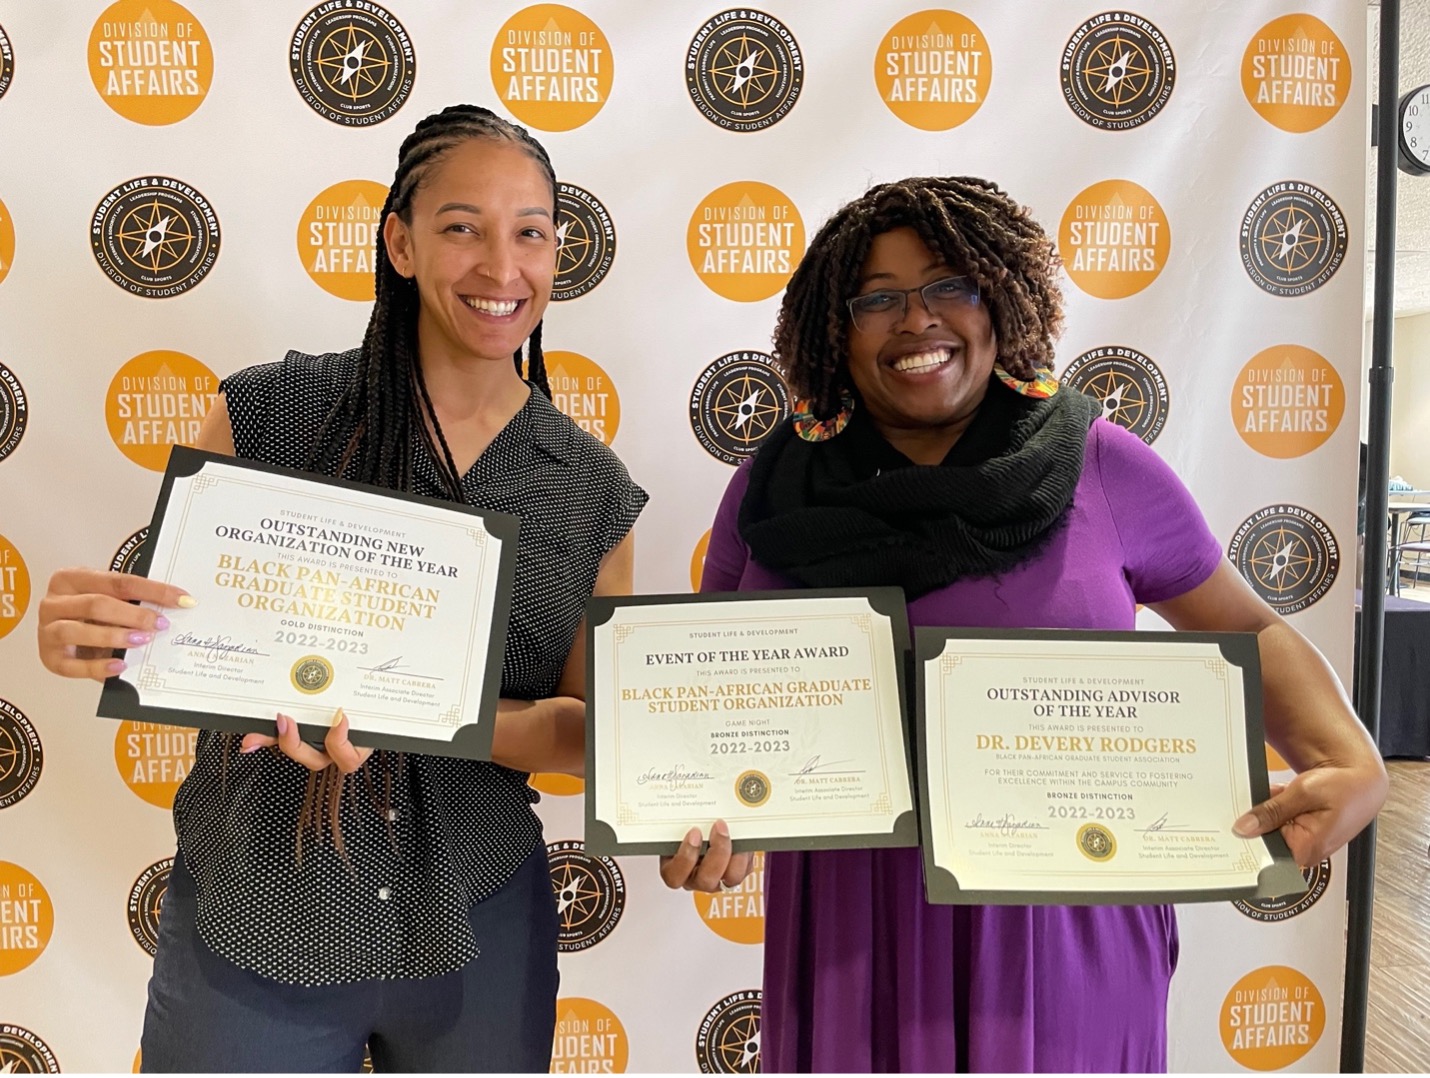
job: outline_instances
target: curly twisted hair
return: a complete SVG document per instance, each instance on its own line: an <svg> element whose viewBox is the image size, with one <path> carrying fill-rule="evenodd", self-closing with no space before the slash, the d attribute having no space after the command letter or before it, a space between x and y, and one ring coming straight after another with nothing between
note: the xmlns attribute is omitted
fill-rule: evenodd
<svg viewBox="0 0 1430 1078"><path fill-rule="evenodd" d="M774 354L792 389L818 418L827 419L839 412L841 391L851 391L846 361L850 323L845 301L856 293L862 268L874 236L901 227L909 227L957 273L971 275L977 282L997 337L1001 367L1020 380L1033 381L1037 369L1052 367L1054 341L1063 326L1063 299L1056 275L1059 263L1052 240L1026 210L990 181L974 177L913 177L877 186L835 212L819 230L787 286L774 333Z"/></svg>
<svg viewBox="0 0 1430 1078"><path fill-rule="evenodd" d="M375 298L354 378L337 400L315 438L308 468L398 490L412 489L412 437L415 429L436 463L445 494L451 501L464 501L459 474L434 409L418 360L417 333L419 298L415 281L400 276L391 262L380 226L376 240ZM410 225L413 199L448 150L472 139L512 142L540 165L551 187L553 220L556 214L556 177L546 150L524 129L479 106L453 105L421 120L399 148L397 169L379 220L384 223L391 212ZM334 766L310 775L296 834L296 857L301 864L305 835L321 839L326 822L337 851L346 860L339 809L344 790L353 790ZM402 781L406 772L404 754L384 751L374 753L356 775L374 807L386 818L395 783ZM526 377L550 399L538 323L526 344ZM524 370L520 348L512 356L518 375ZM389 822L389 841L397 843Z"/></svg>

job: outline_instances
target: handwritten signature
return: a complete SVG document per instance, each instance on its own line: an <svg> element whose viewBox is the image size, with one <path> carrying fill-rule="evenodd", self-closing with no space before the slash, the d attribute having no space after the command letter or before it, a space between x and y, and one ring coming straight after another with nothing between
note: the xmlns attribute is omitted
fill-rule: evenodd
<svg viewBox="0 0 1430 1078"><path fill-rule="evenodd" d="M231 643L232 638L228 636L215 636L203 637L184 631L173 638L173 646L181 646L196 647L205 649L204 661L211 664L227 654L238 654L261 656L266 654L251 646Z"/></svg>
<svg viewBox="0 0 1430 1078"><path fill-rule="evenodd" d="M406 665L402 662L403 656L399 655L376 666L360 668L375 673L388 673L407 678L431 681L439 681L444 680L439 677L414 673L406 669Z"/></svg>
<svg viewBox="0 0 1430 1078"><path fill-rule="evenodd" d="M1015 817L1010 813L994 820L985 819L981 813L964 826L969 829L977 829L996 830L1004 834L1012 832L1028 830L1042 830L1047 829L1044 825L1036 821L1022 820Z"/></svg>
<svg viewBox="0 0 1430 1078"><path fill-rule="evenodd" d="M1155 834L1159 831L1168 832L1172 831L1187 835L1216 835L1217 831L1213 828L1195 828L1189 824L1168 824L1167 820L1168 812L1164 812L1144 828L1136 828L1144 834Z"/></svg>
<svg viewBox="0 0 1430 1078"><path fill-rule="evenodd" d="M847 760L840 760L824 762L821 755L816 754L795 772L796 775L806 775L818 773L829 773L831 769L853 761ZM845 774L862 774L864 770L847 770L836 773Z"/></svg>
<svg viewBox="0 0 1430 1078"><path fill-rule="evenodd" d="M637 777L637 784L642 785L652 782L670 783L673 789L678 789L712 779L712 775L706 772L695 770L689 770L678 764L667 769L651 768Z"/></svg>
<svg viewBox="0 0 1430 1078"><path fill-rule="evenodd" d="M1172 832L1209 833L1215 833L1206 829L1200 829L1181 824L1172 824L1168 822L1169 813L1164 813L1145 827L1137 830L1143 833Z"/></svg>

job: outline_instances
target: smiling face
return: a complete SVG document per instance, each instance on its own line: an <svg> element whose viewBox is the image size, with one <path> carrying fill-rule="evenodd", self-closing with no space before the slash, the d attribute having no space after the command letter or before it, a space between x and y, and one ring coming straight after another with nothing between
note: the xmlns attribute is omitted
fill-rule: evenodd
<svg viewBox="0 0 1430 1078"><path fill-rule="evenodd" d="M919 292L912 292L902 318L865 329L850 324L848 340L848 369L863 403L882 434L896 445L910 437L923 439L947 431L950 446L975 413L986 392L997 355L997 341L987 309L982 302L939 306L937 313L929 310ZM948 266L938 254L930 250L912 228L901 227L874 236L861 271L857 294L864 295L882 290L913 289L960 274L961 268Z"/></svg>
<svg viewBox="0 0 1430 1078"><path fill-rule="evenodd" d="M557 252L553 192L543 169L526 151L507 141L470 138L442 154L412 198L407 222L390 213L383 226L388 255L399 275L416 279L419 296L418 341L423 361L501 360L508 363L542 318L552 291Z"/></svg>

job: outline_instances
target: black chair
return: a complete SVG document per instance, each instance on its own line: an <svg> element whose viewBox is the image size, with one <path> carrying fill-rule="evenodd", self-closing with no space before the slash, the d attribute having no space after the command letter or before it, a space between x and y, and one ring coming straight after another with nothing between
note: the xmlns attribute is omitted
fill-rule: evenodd
<svg viewBox="0 0 1430 1078"><path fill-rule="evenodd" d="M1430 526L1430 507L1424 512L1417 512L1407 517L1402 526L1393 551L1393 563L1395 570L1395 592L1399 591L1400 575L1406 571L1408 559L1412 586L1418 585L1421 579L1422 564L1430 555L1430 543L1426 533Z"/></svg>

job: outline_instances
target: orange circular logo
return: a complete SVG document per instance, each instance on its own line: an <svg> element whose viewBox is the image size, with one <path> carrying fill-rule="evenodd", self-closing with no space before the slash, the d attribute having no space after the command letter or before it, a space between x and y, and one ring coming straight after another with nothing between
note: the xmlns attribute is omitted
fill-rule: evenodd
<svg viewBox="0 0 1430 1078"><path fill-rule="evenodd" d="M1249 103L1264 120L1287 132L1302 133L1317 129L1335 116L1347 98L1352 75L1350 58L1341 40L1322 20L1305 12L1281 16L1262 27L1247 45L1241 68L1242 87Z"/></svg>
<svg viewBox="0 0 1430 1078"><path fill-rule="evenodd" d="M518 11L501 28L491 48L491 77L501 101L521 123L546 131L566 131L582 126L598 114L610 96L614 71L611 50L605 34L587 15L559 4L540 4Z"/></svg>
<svg viewBox="0 0 1430 1078"><path fill-rule="evenodd" d="M16 241L13 222L8 210L3 201L0 201L0 283L8 274L14 258Z"/></svg>
<svg viewBox="0 0 1430 1078"><path fill-rule="evenodd" d="M1087 294L1104 299L1125 298L1143 290L1159 275L1166 263L1170 247L1170 229L1165 212L1150 192L1129 180L1106 180L1088 187L1074 198L1063 215L1059 231L1059 245L1065 269L1074 283Z"/></svg>
<svg viewBox="0 0 1430 1078"><path fill-rule="evenodd" d="M189 10L173 0L119 0L104 11L93 26L88 45L88 65L93 84L106 104L123 118L145 125L167 125L183 120L197 110L207 96L213 77L213 50L206 31Z"/></svg>
<svg viewBox="0 0 1430 1078"><path fill-rule="evenodd" d="M1338 427L1345 410L1345 390L1338 372L1326 359L1310 349L1295 345L1276 345L1257 354L1240 371L1231 394L1231 413L1238 433L1249 446L1265 456L1284 459L1305 455L1325 443Z"/></svg>
<svg viewBox="0 0 1430 1078"><path fill-rule="evenodd" d="M699 592L702 584L705 561L711 536L711 529L707 529L695 546L692 556L690 568L692 591Z"/></svg>
<svg viewBox="0 0 1430 1078"><path fill-rule="evenodd" d="M778 189L758 181L741 181L724 185L706 196L694 211L687 229L687 248L692 267L709 289L728 299L744 302L764 300L783 290L804 251L806 234L796 205Z"/></svg>
<svg viewBox="0 0 1430 1078"><path fill-rule="evenodd" d="M1247 974L1228 993L1221 1008L1220 1031L1225 1049L1236 1062L1249 1069L1262 1071L1279 1070L1301 1059L1317 1044L1325 1028L1326 1019L1324 1002L1320 992L1307 976L1287 966L1266 966Z"/></svg>
<svg viewBox="0 0 1430 1078"><path fill-rule="evenodd" d="M29 572L25 562L18 550L5 536L0 535L0 639L8 635L25 615L31 595L31 584Z"/></svg>
<svg viewBox="0 0 1430 1078"><path fill-rule="evenodd" d="M304 211L297 229L297 247L300 260L311 279L327 292L341 299L371 302L375 297L374 263L377 234L381 224L381 212L389 191L385 185L369 180L348 180L332 185L317 195Z"/></svg>
<svg viewBox="0 0 1430 1078"><path fill-rule="evenodd" d="M930 131L948 130L969 120L985 102L992 77L992 56L982 30L964 15L948 10L924 10L900 20L883 38L875 55L874 78L880 97L897 118L913 127Z"/></svg>
<svg viewBox="0 0 1430 1078"><path fill-rule="evenodd" d="M113 443L129 460L153 471L165 470L171 447L177 444L191 444L196 440L201 422L217 395L220 381L207 366L189 355L175 351L158 350L142 353L126 362L113 377L106 395L106 421Z"/></svg>
<svg viewBox="0 0 1430 1078"><path fill-rule="evenodd" d="M585 788L584 779L562 773L534 773L529 776L528 782L531 787L545 794L556 796L572 796L584 793Z"/></svg>
<svg viewBox="0 0 1430 1078"><path fill-rule="evenodd" d="M122 721L118 725L114 749L116 767L125 784L141 799L160 808L171 809L178 788L193 766L198 732L194 729L143 722Z"/></svg>
<svg viewBox="0 0 1430 1078"><path fill-rule="evenodd" d="M32 964L47 947L53 931L54 911L50 897L39 881L27 870L13 863L0 861L0 976L16 973Z"/></svg>
<svg viewBox="0 0 1430 1078"><path fill-rule="evenodd" d="M554 404L580 427L609 446L614 440L620 422L620 401L612 380L601 367L585 356L570 351L554 351L543 354Z"/></svg>
<svg viewBox="0 0 1430 1078"><path fill-rule="evenodd" d="M591 1073L622 1073L626 1070L629 1053L629 1040L623 1025L614 1013L601 1003L583 997L567 997L556 1000L556 1022L550 1073L572 1072Z"/></svg>
<svg viewBox="0 0 1430 1078"><path fill-rule="evenodd" d="M692 892L696 910L706 927L723 938L742 944L759 944L764 942L764 894L763 889L764 853L755 853L752 869L743 882L735 888L712 893Z"/></svg>

